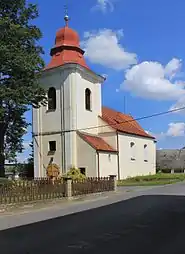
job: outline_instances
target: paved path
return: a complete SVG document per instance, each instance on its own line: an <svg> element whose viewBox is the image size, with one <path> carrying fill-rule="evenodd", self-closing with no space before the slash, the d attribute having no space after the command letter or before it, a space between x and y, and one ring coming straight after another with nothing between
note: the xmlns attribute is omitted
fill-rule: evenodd
<svg viewBox="0 0 185 254"><path fill-rule="evenodd" d="M105 206L66 216L56 218L33 224L2 231L0 231L0 239L1 253L6 254L59 254L63 253L67 254L86 253L90 254L107 253L118 253L134 254L138 253L147 254L166 254L184 254L185 216L185 183L176 185L168 186L161 188L148 189L144 191L144 189L136 189L127 194L126 200L120 201L121 196L121 192L106 199L93 202L85 202L92 209L92 203L98 207L98 202L102 202ZM106 205L109 199L115 200L119 202L110 205ZM76 209L74 204L73 209Z"/></svg>

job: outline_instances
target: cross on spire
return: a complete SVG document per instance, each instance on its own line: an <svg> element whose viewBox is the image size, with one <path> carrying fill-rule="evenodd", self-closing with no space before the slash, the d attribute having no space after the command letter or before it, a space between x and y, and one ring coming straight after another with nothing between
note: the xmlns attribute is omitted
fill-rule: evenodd
<svg viewBox="0 0 185 254"><path fill-rule="evenodd" d="M68 26L69 18L70 20L68 13L68 8L66 4L64 7L64 11L65 15L64 17L66 28Z"/></svg>

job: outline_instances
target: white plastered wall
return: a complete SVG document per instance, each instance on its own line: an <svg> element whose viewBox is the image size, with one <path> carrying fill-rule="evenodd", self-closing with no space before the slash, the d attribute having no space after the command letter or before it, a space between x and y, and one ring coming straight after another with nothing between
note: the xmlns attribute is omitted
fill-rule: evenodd
<svg viewBox="0 0 185 254"><path fill-rule="evenodd" d="M118 158L117 153L100 152L99 153L99 161L100 173L100 177L107 177L111 175L115 175L118 176Z"/></svg>
<svg viewBox="0 0 185 254"><path fill-rule="evenodd" d="M142 137L123 134L118 134L119 140L119 149L120 171L120 178L123 179L140 175L144 175L155 174L156 170L156 145L154 141L154 140ZM130 144L132 142L133 142L135 147L134 156L135 161L131 159L133 156L132 149L131 151ZM144 145L147 145L147 161L145 162L146 157L145 159Z"/></svg>
<svg viewBox="0 0 185 254"><path fill-rule="evenodd" d="M77 166L79 168L86 168L86 176L89 177L96 177L98 176L97 159L97 154L95 149L93 148L86 142L80 137L79 137L77 133L77 155L78 159Z"/></svg>

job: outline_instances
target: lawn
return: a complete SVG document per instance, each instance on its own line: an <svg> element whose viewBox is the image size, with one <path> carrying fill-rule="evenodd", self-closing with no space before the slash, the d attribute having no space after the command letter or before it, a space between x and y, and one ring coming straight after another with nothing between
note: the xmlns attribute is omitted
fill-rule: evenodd
<svg viewBox="0 0 185 254"><path fill-rule="evenodd" d="M185 180L185 174L168 174L166 173L164 174L159 173L155 175L141 176L134 177L123 180L118 181L118 186L148 186L159 185L163 185L170 184L183 181Z"/></svg>

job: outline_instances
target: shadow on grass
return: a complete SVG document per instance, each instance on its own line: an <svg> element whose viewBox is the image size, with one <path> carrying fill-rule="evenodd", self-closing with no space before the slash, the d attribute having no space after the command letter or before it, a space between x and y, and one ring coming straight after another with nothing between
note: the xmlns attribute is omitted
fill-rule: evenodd
<svg viewBox="0 0 185 254"><path fill-rule="evenodd" d="M141 196L106 206L66 216L28 225L7 230L0 231L0 239L1 253L6 254L33 254L37 254L80 253L107 253L114 253L118 254L120 253L133 254L138 253L147 254L156 253L160 254L165 253L172 254L182 253L181 248L184 252L185 214L185 197L181 196L171 196L153 195L151 196Z"/></svg>

